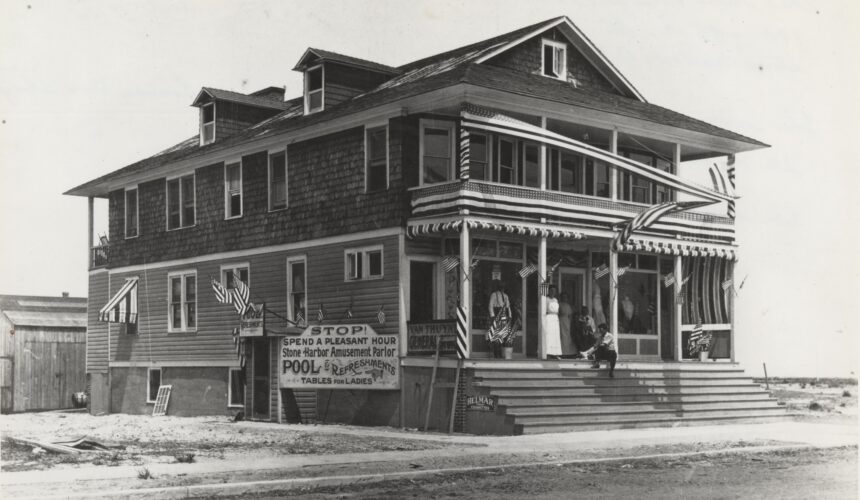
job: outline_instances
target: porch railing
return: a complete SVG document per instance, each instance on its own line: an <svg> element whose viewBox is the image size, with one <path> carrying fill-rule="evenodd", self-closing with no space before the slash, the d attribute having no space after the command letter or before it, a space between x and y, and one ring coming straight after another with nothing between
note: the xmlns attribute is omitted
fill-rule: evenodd
<svg viewBox="0 0 860 500"><path fill-rule="evenodd" d="M104 267L108 265L109 257L109 245L107 244L91 247L90 252L90 269L94 269Z"/></svg>

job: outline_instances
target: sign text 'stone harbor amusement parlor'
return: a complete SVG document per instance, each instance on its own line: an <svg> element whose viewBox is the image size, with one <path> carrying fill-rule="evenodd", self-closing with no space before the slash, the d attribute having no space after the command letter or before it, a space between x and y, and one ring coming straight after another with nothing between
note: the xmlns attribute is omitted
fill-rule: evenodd
<svg viewBox="0 0 860 500"><path fill-rule="evenodd" d="M192 100L199 113L199 133L159 153L72 189L66 194L89 197L90 207L87 370L91 412L150 413L161 389L169 416L244 413L246 418L274 422L337 422L504 434L587 428L671 425L780 416L782 411L735 363L734 301L737 295L734 218L736 154L768 146L755 140L648 102L569 18L560 17L403 65L391 66L315 48L306 49L293 68L304 75L303 95L285 97L283 88L270 87L248 94L203 87ZM93 240L93 198L109 201L109 235Z"/></svg>

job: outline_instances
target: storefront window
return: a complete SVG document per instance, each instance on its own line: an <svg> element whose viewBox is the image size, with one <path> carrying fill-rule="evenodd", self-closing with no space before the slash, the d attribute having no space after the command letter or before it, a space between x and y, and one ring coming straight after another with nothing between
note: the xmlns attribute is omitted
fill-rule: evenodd
<svg viewBox="0 0 860 500"><path fill-rule="evenodd" d="M630 270L618 278L619 288L618 292L619 302L618 310L619 314L619 333L656 335L657 314L656 279L655 274L637 272Z"/></svg>
<svg viewBox="0 0 860 500"><path fill-rule="evenodd" d="M503 292L507 294L513 315L521 320L522 288L522 281L517 273L522 267L521 263L483 260L472 270L471 279L473 292L472 315L472 329L485 330L490 326L491 316L489 305L491 295L500 285Z"/></svg>

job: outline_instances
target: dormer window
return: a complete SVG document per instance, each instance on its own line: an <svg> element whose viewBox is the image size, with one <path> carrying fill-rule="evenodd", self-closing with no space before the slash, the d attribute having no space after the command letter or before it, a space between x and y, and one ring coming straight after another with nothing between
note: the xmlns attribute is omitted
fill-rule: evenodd
<svg viewBox="0 0 860 500"><path fill-rule="evenodd" d="M209 103L201 106L201 145L209 144L215 140L215 103Z"/></svg>
<svg viewBox="0 0 860 500"><path fill-rule="evenodd" d="M550 40L542 40L542 75L562 80L566 80L567 69L566 66L566 44Z"/></svg>
<svg viewBox="0 0 860 500"><path fill-rule="evenodd" d="M318 66L305 71L305 113L307 114L322 110L324 107L324 91L323 87L324 73L323 66Z"/></svg>

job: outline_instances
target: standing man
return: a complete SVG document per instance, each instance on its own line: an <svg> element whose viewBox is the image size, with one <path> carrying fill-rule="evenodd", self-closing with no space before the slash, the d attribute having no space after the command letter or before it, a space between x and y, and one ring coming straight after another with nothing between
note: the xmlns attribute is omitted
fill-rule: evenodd
<svg viewBox="0 0 860 500"><path fill-rule="evenodd" d="M583 351L591 347L595 342L595 336L597 328L594 320L589 314L588 306L582 306L581 309L580 314L577 319L578 323L578 336L575 340L579 351Z"/></svg>

